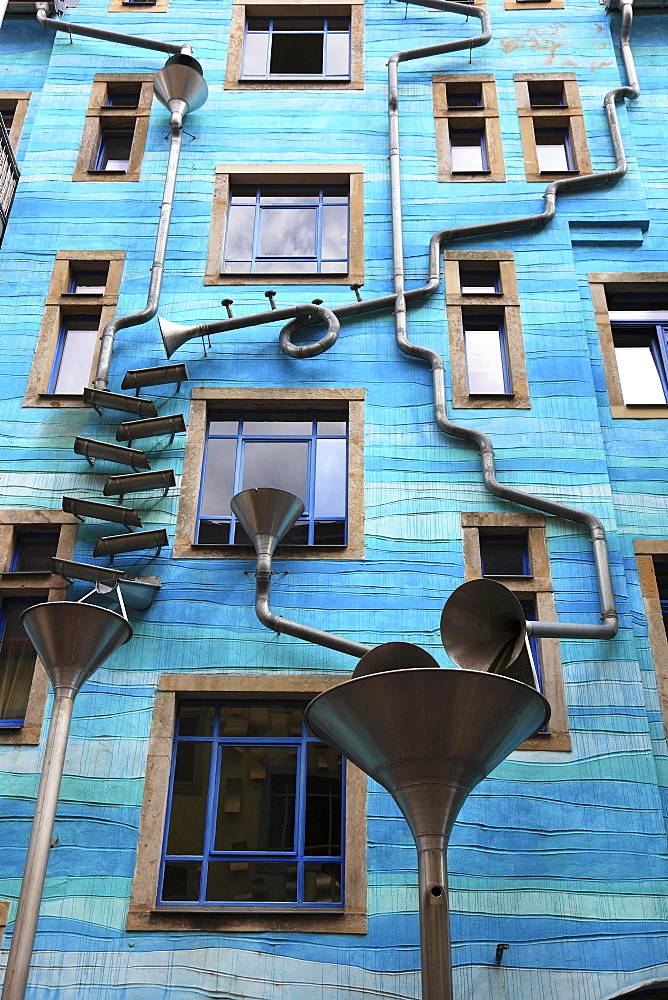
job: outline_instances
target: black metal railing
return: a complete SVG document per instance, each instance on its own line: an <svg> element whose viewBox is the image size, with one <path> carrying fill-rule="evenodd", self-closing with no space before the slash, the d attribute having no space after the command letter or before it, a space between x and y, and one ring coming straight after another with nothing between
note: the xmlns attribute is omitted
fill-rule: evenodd
<svg viewBox="0 0 668 1000"><path fill-rule="evenodd" d="M19 178L20 172L4 124L0 118L0 244L4 234Z"/></svg>

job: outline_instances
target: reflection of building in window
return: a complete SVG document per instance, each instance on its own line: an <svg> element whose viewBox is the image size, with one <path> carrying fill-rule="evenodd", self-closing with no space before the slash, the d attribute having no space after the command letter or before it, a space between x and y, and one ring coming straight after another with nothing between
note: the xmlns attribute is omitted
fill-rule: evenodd
<svg viewBox="0 0 668 1000"><path fill-rule="evenodd" d="M229 204L223 265L223 273L255 273L262 274L321 273L348 274L349 189L342 185L292 187L266 185L261 187L239 186L232 189Z"/></svg>
<svg viewBox="0 0 668 1000"><path fill-rule="evenodd" d="M433 81L434 108L439 180L474 181L499 181L505 178L502 152L496 91L493 76L489 74L479 74L473 77L465 75L434 76Z"/></svg>
<svg viewBox="0 0 668 1000"><path fill-rule="evenodd" d="M138 181L146 139L152 98L152 77L140 75L127 76L96 74L73 179L77 181L96 181L119 182Z"/></svg>
<svg viewBox="0 0 668 1000"><path fill-rule="evenodd" d="M515 85L527 180L532 181L543 181L551 175L557 176L569 173L587 174L592 172L576 77L574 73L550 74L525 73L515 75Z"/></svg>
<svg viewBox="0 0 668 1000"><path fill-rule="evenodd" d="M298 79L303 78L348 80L350 76L350 16L295 17L251 16L246 20L242 67L242 79Z"/></svg>
<svg viewBox="0 0 668 1000"><path fill-rule="evenodd" d="M200 704L180 703L174 751L174 772L168 809L168 822L159 900L163 903L290 906L340 907L342 900L342 797L343 763L339 754L309 735L301 717L307 702L254 700Z"/></svg>
<svg viewBox="0 0 668 1000"><path fill-rule="evenodd" d="M57 395L82 395L84 388L89 385L93 360L99 336L99 314L95 316L67 316L63 318L50 381L48 392Z"/></svg>
<svg viewBox="0 0 668 1000"><path fill-rule="evenodd" d="M305 512L283 541L289 545L346 545L347 477L347 412L296 413L287 410L283 412L248 412L241 414L211 411L209 416L199 512L197 539L199 544L251 544L230 510L230 498L239 491L255 487L271 487L288 491L298 496L305 504Z"/></svg>

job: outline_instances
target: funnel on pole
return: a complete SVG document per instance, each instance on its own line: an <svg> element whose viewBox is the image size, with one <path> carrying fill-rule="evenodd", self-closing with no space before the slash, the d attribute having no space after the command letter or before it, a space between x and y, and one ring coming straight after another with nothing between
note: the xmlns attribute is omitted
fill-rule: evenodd
<svg viewBox="0 0 668 1000"><path fill-rule="evenodd" d="M74 700L82 685L109 656L132 636L132 627L125 617L100 606L76 602L50 602L33 606L22 613L21 623L41 659L53 685L55 695L17 912L14 925L2 992L0 1000L23 1000L26 990L47 866Z"/></svg>
<svg viewBox="0 0 668 1000"><path fill-rule="evenodd" d="M230 506L255 548L257 556L257 575L270 574L271 568L271 559L277 545L287 532L295 523L304 511L304 505L300 499L286 491L267 487L249 489L236 494L231 501Z"/></svg>
<svg viewBox="0 0 668 1000"><path fill-rule="evenodd" d="M154 76L153 87L155 95L162 104L169 109L173 115L176 111L182 117L202 106L208 98L208 88L203 76L203 71L199 62L191 56L182 53L169 58L164 67Z"/></svg>
<svg viewBox="0 0 668 1000"><path fill-rule="evenodd" d="M305 710L305 723L316 736L339 751L388 790L400 808L413 834L418 852L420 924L422 967L422 1000L452 1000L452 982L447 884L446 851L451 829L464 802L473 788L528 737L545 724L550 714L549 704L534 688L509 678L479 671L419 667L369 673L344 682L317 696Z"/></svg>

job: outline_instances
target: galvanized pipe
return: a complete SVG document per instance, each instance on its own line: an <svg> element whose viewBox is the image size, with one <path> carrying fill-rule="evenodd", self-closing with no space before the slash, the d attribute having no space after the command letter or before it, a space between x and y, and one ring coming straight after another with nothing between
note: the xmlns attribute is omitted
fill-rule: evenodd
<svg viewBox="0 0 668 1000"><path fill-rule="evenodd" d="M74 694L56 693L49 730L21 889L1 996L1 1000L23 1000L26 990L47 867L74 701Z"/></svg>
<svg viewBox="0 0 668 1000"><path fill-rule="evenodd" d="M187 43L171 43L127 34L70 22L48 17L45 9L47 5L45 3L37 12L36 16L38 21L42 26L67 33L80 35L102 40L116 42L136 47L172 54L192 55L192 47Z"/></svg>
<svg viewBox="0 0 668 1000"><path fill-rule="evenodd" d="M453 993L447 874L447 839L431 837L431 841L442 841L431 846L423 846L416 837L418 852L418 884L419 896L422 1000L452 1000Z"/></svg>

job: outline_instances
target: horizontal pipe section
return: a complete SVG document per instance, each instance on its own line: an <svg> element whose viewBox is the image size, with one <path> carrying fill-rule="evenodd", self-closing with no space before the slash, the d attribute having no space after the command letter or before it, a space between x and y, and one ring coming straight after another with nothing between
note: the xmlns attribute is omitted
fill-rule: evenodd
<svg viewBox="0 0 668 1000"><path fill-rule="evenodd" d="M42 26L58 31L109 41L170 54L177 54L192 55L192 47L187 43L171 43L127 34L70 22L48 17L45 8L37 9L36 18Z"/></svg>

